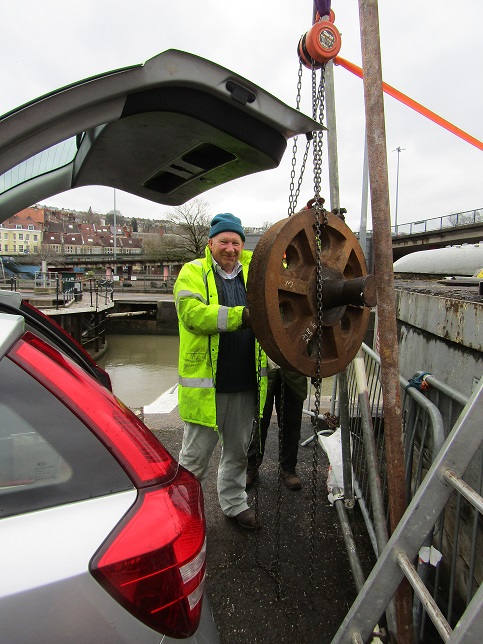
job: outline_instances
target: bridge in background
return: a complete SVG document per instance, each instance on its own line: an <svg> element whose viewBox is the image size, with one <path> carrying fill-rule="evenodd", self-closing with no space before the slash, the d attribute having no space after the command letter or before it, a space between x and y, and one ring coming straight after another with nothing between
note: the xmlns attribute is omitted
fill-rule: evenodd
<svg viewBox="0 0 483 644"><path fill-rule="evenodd" d="M454 245L471 244L483 242L483 209L472 210L431 219L397 225L397 230L393 228L393 253L394 261L412 252Z"/></svg>

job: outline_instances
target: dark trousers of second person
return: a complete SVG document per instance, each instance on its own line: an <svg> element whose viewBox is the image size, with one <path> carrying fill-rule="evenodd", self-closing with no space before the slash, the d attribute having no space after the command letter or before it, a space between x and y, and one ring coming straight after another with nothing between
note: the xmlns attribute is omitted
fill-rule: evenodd
<svg viewBox="0 0 483 644"><path fill-rule="evenodd" d="M288 384L284 382L284 390L283 419L281 417L281 394L283 373L281 369L276 369L268 373L268 389L266 402L260 424L260 440L255 430L248 452L248 460L247 473L252 475L256 473L263 460L267 435L267 431L271 421L274 402L277 415L277 422L282 431L282 441L280 463L283 472L294 473L297 463L298 447L300 439L302 412L304 400L291 389ZM283 421L283 426L279 423Z"/></svg>

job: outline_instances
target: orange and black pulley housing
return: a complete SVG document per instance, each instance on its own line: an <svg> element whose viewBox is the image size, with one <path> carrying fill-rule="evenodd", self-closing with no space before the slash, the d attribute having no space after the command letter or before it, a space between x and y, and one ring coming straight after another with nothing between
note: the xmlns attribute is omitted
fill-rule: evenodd
<svg viewBox="0 0 483 644"><path fill-rule="evenodd" d="M310 69L313 67L318 68L325 64L335 57L339 53L341 46L341 36L336 26L329 20L324 19L317 22L300 38L297 49L299 58L303 65Z"/></svg>

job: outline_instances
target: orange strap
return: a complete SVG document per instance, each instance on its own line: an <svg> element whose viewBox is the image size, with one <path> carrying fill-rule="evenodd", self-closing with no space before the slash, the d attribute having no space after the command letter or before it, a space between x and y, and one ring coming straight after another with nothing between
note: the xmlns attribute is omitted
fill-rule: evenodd
<svg viewBox="0 0 483 644"><path fill-rule="evenodd" d="M444 119L415 101L384 82L382 82L383 91L442 127L462 139L481 150L483 150L483 142L480 141ZM363 70L356 65L338 56L334 60L334 64L339 65L363 79Z"/></svg>

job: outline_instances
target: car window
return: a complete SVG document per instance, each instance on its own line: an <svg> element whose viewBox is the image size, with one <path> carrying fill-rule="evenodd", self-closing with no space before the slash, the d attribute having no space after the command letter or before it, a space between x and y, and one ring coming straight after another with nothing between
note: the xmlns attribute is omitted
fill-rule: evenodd
<svg viewBox="0 0 483 644"><path fill-rule="evenodd" d="M8 407L4 404L0 404L0 495L14 488L20 486L39 487L37 486L61 484L72 477L72 468L52 445L48 443L42 435L38 433L32 425L16 411Z"/></svg>
<svg viewBox="0 0 483 644"><path fill-rule="evenodd" d="M34 378L5 357L0 362L0 474L0 516L8 516L87 499L119 491L133 488L133 483L109 451L75 414Z"/></svg>
<svg viewBox="0 0 483 644"><path fill-rule="evenodd" d="M18 185L68 164L75 158L77 151L76 137L70 137L70 138L55 145L33 156L0 175L0 194L5 192Z"/></svg>

